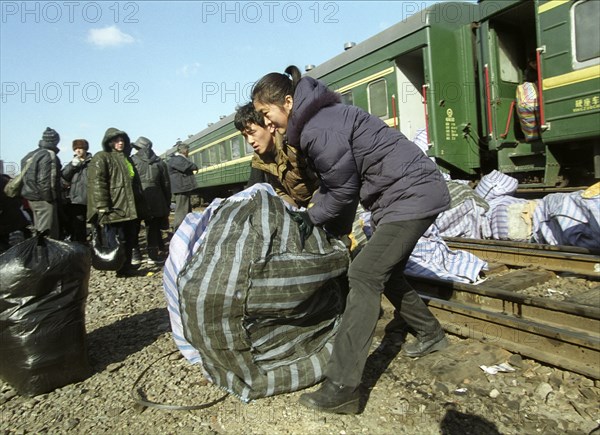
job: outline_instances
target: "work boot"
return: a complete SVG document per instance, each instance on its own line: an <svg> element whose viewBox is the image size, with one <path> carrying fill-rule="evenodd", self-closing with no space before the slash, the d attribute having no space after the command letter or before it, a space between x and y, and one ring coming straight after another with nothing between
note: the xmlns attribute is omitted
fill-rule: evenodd
<svg viewBox="0 0 600 435"><path fill-rule="evenodd" d="M418 339L410 343L405 344L403 347L403 351L404 355L414 358L423 356L446 348L449 344L444 332L441 328L437 333L429 338L425 337L422 339Z"/></svg>
<svg viewBox="0 0 600 435"><path fill-rule="evenodd" d="M309 393L305 393L300 396L299 403L309 408L325 412L341 414L359 414L359 401L360 397L358 387L340 386L326 379L317 391Z"/></svg>

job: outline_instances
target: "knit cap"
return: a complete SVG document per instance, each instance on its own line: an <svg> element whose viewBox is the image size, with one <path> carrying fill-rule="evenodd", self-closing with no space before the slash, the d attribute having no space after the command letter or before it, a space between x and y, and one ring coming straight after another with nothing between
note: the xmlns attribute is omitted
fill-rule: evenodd
<svg viewBox="0 0 600 435"><path fill-rule="evenodd" d="M43 133L42 140L46 145L55 146L59 143L60 139L60 137L58 133L53 129L49 127L47 127L45 131Z"/></svg>

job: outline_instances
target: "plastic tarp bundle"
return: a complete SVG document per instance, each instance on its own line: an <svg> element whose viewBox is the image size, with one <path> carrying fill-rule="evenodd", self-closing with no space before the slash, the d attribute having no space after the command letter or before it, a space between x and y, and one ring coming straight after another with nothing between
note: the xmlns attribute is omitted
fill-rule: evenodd
<svg viewBox="0 0 600 435"><path fill-rule="evenodd" d="M260 187L245 201L225 199L213 213L198 250L189 260L177 278L182 325L185 338L198 352L205 372L214 383L245 401L301 389L322 380L323 370L329 358L345 300L349 254L344 244L336 240L330 241L322 230L316 228L306 241L305 249L301 251L299 230L286 211L283 201Z"/></svg>
<svg viewBox="0 0 600 435"><path fill-rule="evenodd" d="M85 323L85 302L87 297L91 263L89 249L78 243L68 243L36 236L16 245L0 255L0 336L0 376L17 390L21 395L32 396L48 392L65 385L85 379L91 372L87 355Z"/></svg>
<svg viewBox="0 0 600 435"><path fill-rule="evenodd" d="M536 242L554 245L563 245L576 246L594 250L600 250L600 195L588 197L581 191L576 192L551 194L539 201L534 213L533 226L533 234Z"/></svg>

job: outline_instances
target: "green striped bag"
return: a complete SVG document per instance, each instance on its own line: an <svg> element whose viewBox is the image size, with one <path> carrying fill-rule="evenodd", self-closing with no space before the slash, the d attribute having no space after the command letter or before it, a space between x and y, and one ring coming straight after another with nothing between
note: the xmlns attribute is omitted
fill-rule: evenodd
<svg viewBox="0 0 600 435"><path fill-rule="evenodd" d="M294 391L313 385L322 379L324 368L329 358L347 293L347 270L350 258L343 243L328 239L323 231L316 227L301 252L298 226L290 218L281 199L262 190L246 201L224 201L213 217L206 230L204 243L178 275L178 290L185 338L199 351L205 372L214 383L244 401Z"/></svg>

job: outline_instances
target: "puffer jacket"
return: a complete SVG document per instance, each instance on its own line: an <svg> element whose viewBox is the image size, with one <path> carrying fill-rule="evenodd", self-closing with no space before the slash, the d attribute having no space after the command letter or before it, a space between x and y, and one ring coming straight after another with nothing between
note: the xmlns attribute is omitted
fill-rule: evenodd
<svg viewBox="0 0 600 435"><path fill-rule="evenodd" d="M59 151L57 147L48 144L40 140L39 148L26 155L22 160L21 167L24 168L26 163L29 158L33 159L27 171L23 176L23 184L21 192L21 196L31 201L60 202L61 186L60 178L61 176L61 162L57 155Z"/></svg>
<svg viewBox="0 0 600 435"><path fill-rule="evenodd" d="M73 204L83 205L87 205L88 167L92 158L92 154L88 152L83 160L78 165L74 166L71 162L64 167L62 171L62 178L70 184L69 193L70 202Z"/></svg>
<svg viewBox="0 0 600 435"><path fill-rule="evenodd" d="M313 163L321 181L319 192L313 198L314 205L308 211L311 219L315 224L322 225L347 212L358 196L364 208L371 211L373 224L419 219L434 216L449 208L450 198L446 184L435 163L401 133L389 127L381 120L357 107L340 104L340 96L331 91L322 83L310 77L305 77L300 80L294 94L292 112L288 123L287 134L289 142L299 146L301 150Z"/></svg>
<svg viewBox="0 0 600 435"><path fill-rule="evenodd" d="M253 168L259 169L267 174L267 182L273 186L277 194L287 202L298 207L307 207L314 193L318 188L319 183L318 178L314 172L309 168L305 158L294 148L285 142L282 134L276 133L275 138L275 152L262 155L254 154L251 164Z"/></svg>
<svg viewBox="0 0 600 435"><path fill-rule="evenodd" d="M126 133L115 128L109 128L106 133L102 142L103 151L98 152L93 156L88 169L88 202L87 219L92 223L97 217L99 224L122 222L146 217L145 208L139 176L129 156L131 151L130 140ZM116 152L109 145L110 140L118 135L125 138L124 152ZM99 213L101 209L105 213Z"/></svg>
<svg viewBox="0 0 600 435"><path fill-rule="evenodd" d="M171 185L171 190L173 194L184 193L190 192L197 188L197 184L195 178L194 171L198 170L197 166L182 154L176 153L168 159L167 164Z"/></svg>
<svg viewBox="0 0 600 435"><path fill-rule="evenodd" d="M150 148L141 149L132 156L132 160L139 174L141 182L144 198L147 205L149 217L164 217L169 215L170 211L171 194L170 183L168 172L166 165Z"/></svg>

